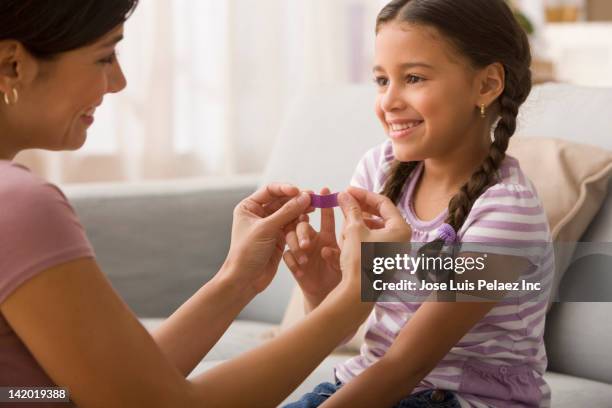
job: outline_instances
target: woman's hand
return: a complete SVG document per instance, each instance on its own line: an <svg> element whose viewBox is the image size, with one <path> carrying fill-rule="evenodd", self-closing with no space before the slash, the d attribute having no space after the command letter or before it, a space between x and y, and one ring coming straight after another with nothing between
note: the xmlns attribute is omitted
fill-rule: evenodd
<svg viewBox="0 0 612 408"><path fill-rule="evenodd" d="M342 280L330 294L330 301L348 302L349 308L357 313L365 313L360 316L365 318L374 304L361 301L361 242L405 242L411 240L412 230L393 202L387 197L366 190L350 187L347 191L339 194L338 198L341 209L345 218L340 245L341 250L339 263L342 275ZM374 218L367 218L370 214Z"/></svg>
<svg viewBox="0 0 612 408"><path fill-rule="evenodd" d="M356 269L360 269L361 242L405 242L410 240L413 231L396 206L388 197L365 190L349 186L346 193L339 194L339 203L345 217L345 222L342 233L342 247L340 259L340 266L344 276L351 278L358 278L359 274L352 276ZM344 242L349 238L349 242Z"/></svg>
<svg viewBox="0 0 612 408"><path fill-rule="evenodd" d="M363 189L354 187L350 187L346 190L356 202L341 207L346 216L346 207L352 211L356 211L353 206L357 203L360 216L358 217L363 219L363 223L359 223L360 236L362 237L362 242L403 242L410 241L412 234L412 230L410 225L406 221L397 207L388 197Z"/></svg>
<svg viewBox="0 0 612 408"><path fill-rule="evenodd" d="M310 210L310 196L296 187L288 184L271 184L262 188L240 203L235 207L229 252L223 268L219 275L232 279L240 285L252 289L256 294L264 290L272 280L277 270L285 245L284 229L290 224L295 222L299 216Z"/></svg>
<svg viewBox="0 0 612 408"><path fill-rule="evenodd" d="M339 263L340 249L337 242L335 230L335 220L333 208L321 209L320 233L316 231L309 223L309 217L305 214L301 215L297 224L289 224L285 238L289 249L284 253L283 258L286 264L293 274L303 293L306 304L307 310L312 310L334 289L341 280L342 276ZM331 194L329 188L322 188L320 195Z"/></svg>

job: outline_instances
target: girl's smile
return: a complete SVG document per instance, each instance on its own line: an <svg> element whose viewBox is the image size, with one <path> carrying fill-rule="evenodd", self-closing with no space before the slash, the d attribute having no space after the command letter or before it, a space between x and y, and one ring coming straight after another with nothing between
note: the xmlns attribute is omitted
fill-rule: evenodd
<svg viewBox="0 0 612 408"><path fill-rule="evenodd" d="M408 120L396 119L387 121L387 123L389 130L389 134L391 138L397 140L408 137L414 133L421 130L424 123L424 121L420 120Z"/></svg>

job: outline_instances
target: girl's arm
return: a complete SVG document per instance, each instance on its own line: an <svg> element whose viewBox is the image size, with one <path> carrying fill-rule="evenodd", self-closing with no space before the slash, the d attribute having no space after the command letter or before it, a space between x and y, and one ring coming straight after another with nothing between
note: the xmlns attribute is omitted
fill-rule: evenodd
<svg viewBox="0 0 612 408"><path fill-rule="evenodd" d="M376 406L389 408L410 395L415 386L432 371L457 342L496 305L497 301L444 302L425 301L403 328L387 352L380 360L344 386L321 406L326 408L351 406L355 408ZM496 277L505 277L509 282L517 280L520 271L526 270L529 261L519 258L488 254L487 269L496 271Z"/></svg>

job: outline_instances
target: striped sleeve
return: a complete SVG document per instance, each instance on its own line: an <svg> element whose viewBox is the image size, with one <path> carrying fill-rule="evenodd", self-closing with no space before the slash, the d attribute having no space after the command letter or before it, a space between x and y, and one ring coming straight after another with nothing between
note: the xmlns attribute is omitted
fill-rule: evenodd
<svg viewBox="0 0 612 408"><path fill-rule="evenodd" d="M486 245L487 250L502 254L526 256L532 264L539 264L550 240L550 232L547 218L538 196L531 188L521 184L499 183L490 188L476 200L459 234L462 243L481 243Z"/></svg>
<svg viewBox="0 0 612 408"><path fill-rule="evenodd" d="M378 191L382 184L388 165L393 158L392 145L387 141L367 151L362 157L358 163L350 182L351 186L364 189L370 191Z"/></svg>
<svg viewBox="0 0 612 408"><path fill-rule="evenodd" d="M363 189L370 191L374 191L377 174L377 168L379 152L377 152L378 148L374 148L367 151L359 161L356 168L353 173L350 183L351 186Z"/></svg>

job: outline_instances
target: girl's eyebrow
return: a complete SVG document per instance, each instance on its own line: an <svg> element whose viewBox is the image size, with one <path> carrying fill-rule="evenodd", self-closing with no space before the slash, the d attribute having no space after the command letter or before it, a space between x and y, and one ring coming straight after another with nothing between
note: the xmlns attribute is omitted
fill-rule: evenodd
<svg viewBox="0 0 612 408"><path fill-rule="evenodd" d="M420 67L430 69L434 69L432 65L422 62L411 62L409 63L405 63L400 66L400 69L404 70L416 67ZM376 65L373 69L374 72L379 71L384 71L383 67Z"/></svg>

